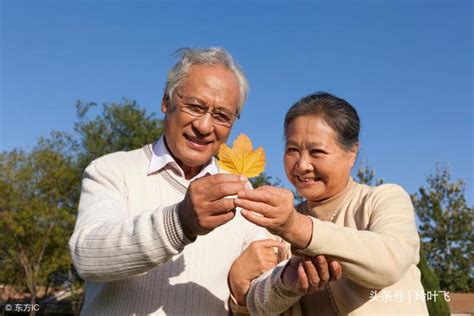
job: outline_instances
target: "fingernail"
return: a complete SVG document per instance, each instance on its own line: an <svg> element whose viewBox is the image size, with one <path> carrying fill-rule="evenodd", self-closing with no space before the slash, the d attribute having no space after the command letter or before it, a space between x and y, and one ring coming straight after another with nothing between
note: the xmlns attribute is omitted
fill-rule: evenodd
<svg viewBox="0 0 474 316"><path fill-rule="evenodd" d="M240 179L241 181L245 181L246 182L248 180L246 176L240 175Z"/></svg>

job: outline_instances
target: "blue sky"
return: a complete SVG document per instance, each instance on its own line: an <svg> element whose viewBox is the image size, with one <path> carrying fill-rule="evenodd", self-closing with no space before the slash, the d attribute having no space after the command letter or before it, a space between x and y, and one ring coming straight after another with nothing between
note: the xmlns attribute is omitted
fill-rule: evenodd
<svg viewBox="0 0 474 316"><path fill-rule="evenodd" d="M267 153L267 173L280 179L289 186L283 171L282 156L283 147L282 122L287 109L301 97L315 91L327 91L346 99L356 107L362 119L361 150L358 161L368 161L384 181L399 183L411 194L426 183L425 176L435 171L436 161L449 167L455 179L462 178L467 184L468 202L473 203L473 5L471 1L356 1L344 5L304 1L183 1L176 3L165 1L41 1L1 0L1 43L0 151L18 148L31 149L40 136L47 136L52 129L71 131L76 119L74 105L77 100L104 102L120 101L123 96L135 100L149 111L158 113L166 71L174 63L170 53L181 47L223 46L233 54L247 74L251 85L250 95L241 119L234 127L230 141L242 132L250 136L255 145L264 147Z"/></svg>

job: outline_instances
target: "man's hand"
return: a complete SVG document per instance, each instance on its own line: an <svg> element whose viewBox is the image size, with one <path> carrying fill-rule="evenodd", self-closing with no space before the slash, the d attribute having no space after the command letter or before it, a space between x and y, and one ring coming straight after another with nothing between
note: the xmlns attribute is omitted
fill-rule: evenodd
<svg viewBox="0 0 474 316"><path fill-rule="evenodd" d="M238 193L238 199L235 200L235 204L243 209L241 213L246 219L255 224L267 228L271 233L281 237L298 248L305 248L311 240L312 234L312 220L307 216L299 213L295 210L293 193L286 189L269 186L263 186L253 190L245 190Z"/></svg>
<svg viewBox="0 0 474 316"><path fill-rule="evenodd" d="M235 215L235 203L233 198L224 198L228 196L236 195L239 191L244 190L247 182L246 178L242 176L230 174L218 174L204 177L191 182L189 186L185 197L178 207L179 217L185 234L189 239L193 240L199 235L205 235L217 227L226 223L232 219Z"/></svg>
<svg viewBox="0 0 474 316"><path fill-rule="evenodd" d="M320 255L315 257L310 257L306 256L302 257L298 256L293 256L284 269L282 276L282 280L285 287L294 292L300 294L311 294L324 289L328 282L339 280L342 276L342 268L337 261L328 262L325 256Z"/></svg>
<svg viewBox="0 0 474 316"><path fill-rule="evenodd" d="M229 284L231 291L240 306L245 306L245 297L250 287L251 281L259 276L266 271L274 267L278 262L278 257L273 247L284 249L284 243L271 239L253 241L247 248L233 263L229 272Z"/></svg>

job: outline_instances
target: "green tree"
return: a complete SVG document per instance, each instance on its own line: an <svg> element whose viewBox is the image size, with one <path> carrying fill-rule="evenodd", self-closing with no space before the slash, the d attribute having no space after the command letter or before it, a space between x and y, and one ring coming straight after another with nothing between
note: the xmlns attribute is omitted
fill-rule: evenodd
<svg viewBox="0 0 474 316"><path fill-rule="evenodd" d="M163 130L162 121L138 106L136 102L125 99L117 103L106 103L100 108L94 103L76 102L77 120L75 127L76 134L70 135L59 132L53 132L50 138L40 140L31 152L16 150L0 152L0 283L26 286L31 294L31 302L35 303L38 285L48 285L48 280L65 278L69 279L72 292L76 293L82 282L75 282L67 244L73 230L79 197L82 172L91 160L108 153L138 148L159 138ZM93 110L98 110L93 118L88 117Z"/></svg>
<svg viewBox="0 0 474 316"><path fill-rule="evenodd" d="M473 233L472 229L474 207L467 207L465 196L465 186L462 180L452 182L450 171L445 167L437 165L435 174L427 176L428 186L420 188L418 193L412 196L415 208L420 221L419 229L423 250L426 254L428 262L434 269L440 280L441 288L448 291L469 292L474 291L473 282L474 273L471 265L474 261L473 240Z"/></svg>
<svg viewBox="0 0 474 316"><path fill-rule="evenodd" d="M421 273L421 279L425 292L437 293L440 291L440 287L438 278L434 272L426 262L426 257L423 251L423 247L420 247L420 260L417 266ZM356 176L357 182L369 185L379 185L384 183L383 179L375 179L375 172L368 162L362 162L357 171ZM449 307L446 301L440 298L435 301L433 300L428 300L427 303L428 310L430 315L443 316L450 315Z"/></svg>
<svg viewBox="0 0 474 316"><path fill-rule="evenodd" d="M439 280L433 270L429 267L424 254L423 251L420 251L420 260L418 266L421 272L421 281L424 288L425 292L438 293L439 295L440 287ZM450 312L448 304L444 298L444 295L441 295L437 297L436 301L432 300L427 301L427 304L429 315L434 316L449 316Z"/></svg>
<svg viewBox="0 0 474 316"><path fill-rule="evenodd" d="M281 186L281 181L277 177L274 181L271 176L264 172L259 175L259 176L252 178L249 179L250 183L252 184L253 188L257 188L261 186L267 185L276 186Z"/></svg>
<svg viewBox="0 0 474 316"><path fill-rule="evenodd" d="M2 273L1 277L8 281L14 281L26 286L31 295L31 304L35 304L38 284L44 284L49 273L57 269L69 266L70 261L67 249L67 236L72 230L74 223L73 210L79 186L77 182L77 177L70 157L64 154L68 149L66 140L61 133L53 133L51 139L41 139L34 149L29 153L18 150L0 153L0 215L2 219L0 223L0 237L2 247L0 256L1 266L5 266L5 271L13 274L14 280Z"/></svg>
<svg viewBox="0 0 474 316"><path fill-rule="evenodd" d="M356 173L356 180L358 183L370 185L380 185L384 183L384 179L376 179L375 176L375 171L368 162L365 161L360 163Z"/></svg>
<svg viewBox="0 0 474 316"><path fill-rule="evenodd" d="M102 111L92 119L88 117L92 109L97 107L97 103L78 101L76 104L77 121L74 128L79 137L77 144L79 148L79 162L78 167L82 170L94 159L106 154L118 151L124 151L136 149L155 141L160 137L163 131L163 121L155 117L155 113L149 114L134 101L124 99L120 102L104 103L102 107Z"/></svg>

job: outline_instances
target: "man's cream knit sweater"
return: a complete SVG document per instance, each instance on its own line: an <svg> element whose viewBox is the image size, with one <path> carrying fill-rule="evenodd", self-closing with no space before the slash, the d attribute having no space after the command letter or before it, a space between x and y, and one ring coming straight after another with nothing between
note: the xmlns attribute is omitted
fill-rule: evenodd
<svg viewBox="0 0 474 316"><path fill-rule="evenodd" d="M119 152L102 157L92 162L85 171L82 187L78 217L74 233L70 240L70 249L76 269L85 280L85 303L81 313L85 315L141 315L145 314L192 315L226 315L229 292L227 284L227 275L232 262L250 242L263 236L263 231L245 220L238 213L233 220L204 236L200 236L193 243L185 238L178 217L176 205L183 200L187 187L187 181L164 168L149 175L148 170L152 153L152 146L148 145L143 148L129 152Z"/></svg>

